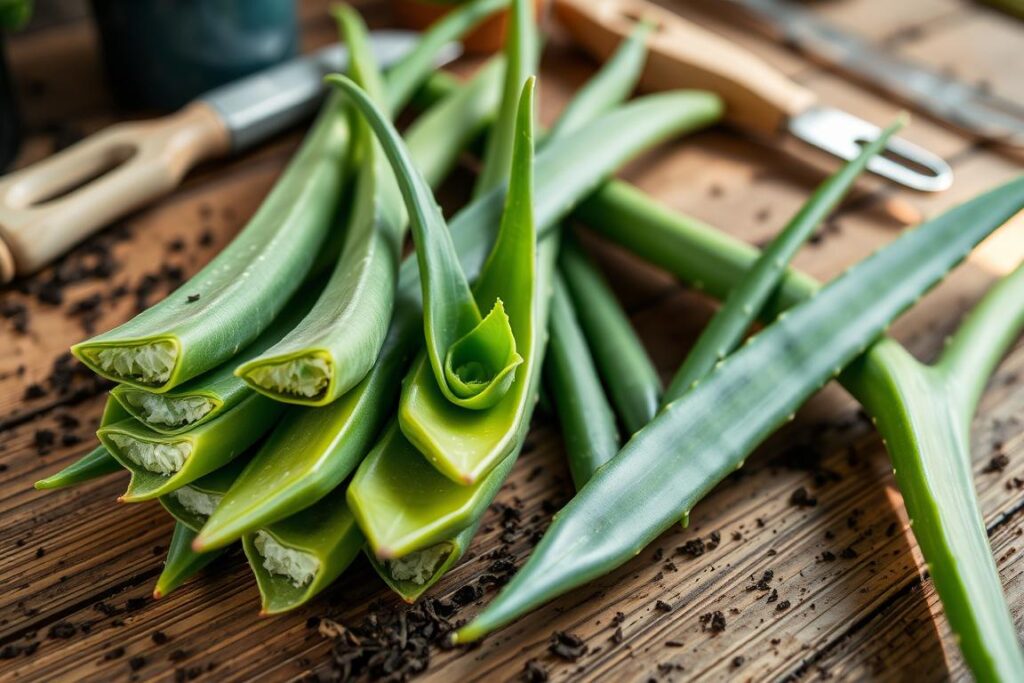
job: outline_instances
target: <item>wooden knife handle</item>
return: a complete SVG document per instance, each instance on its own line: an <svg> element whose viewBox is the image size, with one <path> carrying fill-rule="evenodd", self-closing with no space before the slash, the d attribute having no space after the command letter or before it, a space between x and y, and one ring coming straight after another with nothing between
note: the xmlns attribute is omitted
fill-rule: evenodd
<svg viewBox="0 0 1024 683"><path fill-rule="evenodd" d="M188 170L201 160L227 153L230 147L230 135L220 118L208 105L196 102L171 115L156 120L116 124L42 161L0 179L0 281L4 282L39 269L93 232L175 188Z"/></svg>
<svg viewBox="0 0 1024 683"><path fill-rule="evenodd" d="M647 20L656 26L648 40L649 54L641 84L647 90L694 88L710 90L721 96L726 104L726 119L739 126L762 134L773 134L782 129L787 119L803 111L815 103L815 95L792 81L752 53L666 9L645 0L555 0L555 15L576 42L600 60L608 58L623 39L631 33L637 21Z"/></svg>

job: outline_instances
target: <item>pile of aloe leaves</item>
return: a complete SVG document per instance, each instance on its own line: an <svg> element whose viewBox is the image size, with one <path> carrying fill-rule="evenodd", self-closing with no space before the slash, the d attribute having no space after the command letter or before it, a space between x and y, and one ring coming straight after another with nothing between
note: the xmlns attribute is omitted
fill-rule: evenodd
<svg viewBox="0 0 1024 683"><path fill-rule="evenodd" d="M329 96L299 151L256 215L216 259L173 294L127 323L72 348L77 358L115 382L98 433L101 446L36 487L61 488L127 469L132 476L122 502L158 501L177 522L156 597L172 591L239 542L257 579L264 614L282 613L311 601L363 554L388 586L409 603L420 598L459 562L522 449L542 387L558 412L576 492L517 575L477 617L452 635L457 642L475 641L559 595L620 567L677 522L827 382L837 378L862 402L885 439L919 544L967 663L980 680L1012 680L1024 665L974 494L968 449L970 420L988 377L1024 326L1024 266L993 287L932 367L920 364L885 333L891 323L1024 205L1024 177L1006 183L910 230L830 283L820 285L787 266L902 123L898 120L823 184L761 253L712 228L666 210L640 192L611 178L622 165L658 144L717 123L723 104L714 93L678 90L630 98L644 64L647 26L641 24L546 132L535 124L541 42L531 1L477 0L461 5L425 34L418 48L385 73L375 64L362 18L347 6L335 12L352 60L347 73L328 76ZM572 218L724 302L666 388L613 293L565 224ZM511 11L506 47L464 84L431 71L435 52L497 10ZM447 218L433 196L464 152L483 150L481 171L468 204ZM427 104L402 134L391 123L418 90Z"/></svg>

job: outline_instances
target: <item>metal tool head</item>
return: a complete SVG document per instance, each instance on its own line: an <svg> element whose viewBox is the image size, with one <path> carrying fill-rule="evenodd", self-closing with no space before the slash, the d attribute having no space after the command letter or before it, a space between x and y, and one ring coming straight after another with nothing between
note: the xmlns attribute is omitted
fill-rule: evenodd
<svg viewBox="0 0 1024 683"><path fill-rule="evenodd" d="M791 118L788 123L789 131L796 137L809 144L844 160L852 160L859 154L863 143L877 138L881 132L880 128L864 120L840 110L825 106L815 106ZM871 172L897 183L919 191L936 192L949 188L953 179L952 169L942 158L900 137L892 137L883 152L870 160L867 167Z"/></svg>
<svg viewBox="0 0 1024 683"><path fill-rule="evenodd" d="M395 64L411 52L420 41L422 34L413 31L412 30L375 30L370 33L369 40L372 53L383 69ZM320 50L313 55L325 73L343 71L348 67L348 50L342 43L335 43ZM440 68L456 59L463 54L463 46L456 41L446 45L439 51L434 63Z"/></svg>

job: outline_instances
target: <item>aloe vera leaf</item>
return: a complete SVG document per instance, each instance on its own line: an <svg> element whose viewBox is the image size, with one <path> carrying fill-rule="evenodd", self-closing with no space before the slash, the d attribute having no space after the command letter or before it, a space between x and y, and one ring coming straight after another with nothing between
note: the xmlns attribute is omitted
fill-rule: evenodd
<svg viewBox="0 0 1024 683"><path fill-rule="evenodd" d="M728 474L738 468L753 449L786 420L813 393L869 347L891 321L958 264L977 243L1024 207L1024 181L1022 177L957 207L911 231L846 272L811 298L786 312L725 361L697 387L669 405L594 476L556 518L528 562L484 612L455 635L459 643L475 640L534 608L623 564L670 526Z"/></svg>
<svg viewBox="0 0 1024 683"><path fill-rule="evenodd" d="M185 524L178 521L175 525L163 571L159 577L153 592L153 598L159 599L167 595L224 553L224 551L217 551L205 553L197 553L193 551L191 545L196 533Z"/></svg>
<svg viewBox="0 0 1024 683"><path fill-rule="evenodd" d="M307 275L331 225L344 179L343 157L350 138L342 97L330 96L305 141L246 228L200 272L166 298L121 326L72 347L73 354L94 372L111 380L162 393L220 365L261 334L271 323Z"/></svg>
<svg viewBox="0 0 1024 683"><path fill-rule="evenodd" d="M79 484L123 469L120 464L102 444L97 447L75 462L54 474L35 483L34 488L42 490L57 489ZM130 416L124 409L119 402L108 396L100 422L101 427L121 421Z"/></svg>
<svg viewBox="0 0 1024 683"><path fill-rule="evenodd" d="M783 276L786 268L799 249L811 236L827 215L833 211L866 167L870 160L883 149L888 141L906 122L902 117L883 131L871 142L862 146L861 152L823 183L776 237L769 244L744 278L738 282L703 332L678 370L665 393L664 402L668 403L682 396L711 371L715 365L736 349Z"/></svg>
<svg viewBox="0 0 1024 683"><path fill-rule="evenodd" d="M633 434L652 420L661 403L662 382L642 343L616 297L602 275L572 236L568 234L563 247L560 265L582 329L593 355L594 360L626 432Z"/></svg>
<svg viewBox="0 0 1024 683"><path fill-rule="evenodd" d="M630 36L622 42L610 59L606 61L599 71L578 90L562 112L548 133L549 137L559 137L575 131L593 119L595 113L603 112L626 100L635 88L645 66L647 55L646 41L654 27L648 23L642 22L637 24Z"/></svg>
<svg viewBox="0 0 1024 683"><path fill-rule="evenodd" d="M161 504L167 512L179 522L198 532L243 470L249 459L244 456L239 456L220 468L198 479L159 498Z"/></svg>
<svg viewBox="0 0 1024 683"><path fill-rule="evenodd" d="M534 13L533 0L513 0L506 26L505 46L506 70L501 102L496 119L487 136L483 158L483 164L474 189L475 197L505 183L508 179L513 158L514 138L513 134L517 119L517 109L525 81L537 72L540 53L540 43Z"/></svg>
<svg viewBox="0 0 1024 683"><path fill-rule="evenodd" d="M1006 296L1020 286L1017 272L1011 284L999 284L959 329L937 366L929 368L915 362L899 344L889 339L880 340L840 375L840 380L873 415L893 460L915 535L931 568L945 576L935 584L972 669L983 671L994 667L1006 671L1018 659L1011 649L1013 631L998 632L1006 607L994 599L1002 587L990 568L984 528L970 522L970 505L977 505L970 477L958 473L957 457L967 458L964 442L952 440L947 422L956 423L955 415L971 416L982 388L1019 322L1019 301L1013 306ZM592 227L691 283L698 284L715 297L724 298L757 259L756 249L696 221L673 213L624 183L611 183L580 207ZM819 284L805 275L790 268L762 318L768 320L780 310L813 295ZM938 471L950 472L951 462L956 477L938 477ZM961 586L967 586L971 599L964 601ZM942 588L939 582L952 583L956 588ZM949 563L950 552L958 561ZM922 385L930 395L920 393Z"/></svg>
<svg viewBox="0 0 1024 683"><path fill-rule="evenodd" d="M496 301L505 303L515 345L503 351L515 355L515 359L496 357L486 360L486 352L476 344L476 337L464 337L449 350L446 362L451 387L460 394L458 376L470 374L461 369L476 363L487 368L483 372L487 387L473 396L465 386L466 397L472 395L474 408L482 407L481 399L491 398L485 409L467 410L446 400L423 357L409 374L404 385L399 410L399 423L404 434L440 471L457 482L471 484L508 456L528 424L530 410L526 409L533 376L541 372L540 356L547 317L538 315L539 299L548 295L535 282L537 241L532 212L533 113L531 77L524 86L516 128L517 138L508 193L497 240L474 286L478 303ZM494 393L500 382L503 386L500 394Z"/></svg>
<svg viewBox="0 0 1024 683"><path fill-rule="evenodd" d="M284 518L313 503L339 485L365 455L390 415L411 350L409 333L421 325L418 306L398 305L389 333L375 366L359 385L327 407L288 412L203 529L196 543L199 548L221 547L258 528ZM470 140L465 131L478 129L497 105L500 62L497 69L488 66L463 90L456 91L423 114L418 122L429 117L430 123L414 124L408 132L408 147L419 168L434 183L439 183L455 163L455 155L436 153L439 148L457 148ZM441 126L441 114L460 124L461 128ZM418 289L418 282L411 281L405 289ZM490 81L490 87L479 86Z"/></svg>
<svg viewBox="0 0 1024 683"><path fill-rule="evenodd" d="M456 565L466 552L479 526L479 519L450 540L443 541L435 546L397 560L379 560L367 546L365 554L372 567L389 588L409 604L414 603ZM410 566L415 567L415 562L423 565L418 571Z"/></svg>
<svg viewBox="0 0 1024 683"><path fill-rule="evenodd" d="M433 61L438 52L448 43L458 39L494 13L508 6L510 0L476 0L462 4L438 20L424 33L411 52L390 68L387 74L387 98L388 108L392 113L400 111L433 70Z"/></svg>
<svg viewBox="0 0 1024 683"><path fill-rule="evenodd" d="M188 432L176 435L163 435L148 428L132 418L100 428L97 433L102 443L110 452L131 474L128 489L119 500L123 502L138 502L157 498L185 485L223 466L242 453L274 425L282 413L283 405L255 394L244 400L236 407L215 420L205 423ZM149 462L145 465L135 459Z"/></svg>
<svg viewBox="0 0 1024 683"><path fill-rule="evenodd" d="M278 614L303 605L328 586L350 565L362 548L364 539L345 503L344 497L340 491L335 495L328 496L297 514L243 537L243 548L260 590L263 615Z"/></svg>
<svg viewBox="0 0 1024 683"><path fill-rule="evenodd" d="M359 121L354 124L352 165L357 169L353 204L342 254L326 287L308 315L270 349L238 366L234 373L255 390L282 402L319 406L329 404L361 381L374 361L385 336L393 303L405 217L393 175L366 125ZM343 5L335 12L351 54L351 74L379 106L387 106L383 80L369 46L367 30L357 12Z"/></svg>
<svg viewBox="0 0 1024 683"><path fill-rule="evenodd" d="M453 90L419 116L406 130L404 138L417 167L431 187L438 187L457 162L459 157L479 136L489 125L500 102L502 79L505 61L502 55L496 55L480 68L466 84Z"/></svg>
<svg viewBox="0 0 1024 683"><path fill-rule="evenodd" d="M567 288L560 275L556 275L554 285L549 324L550 334L549 351L545 368L546 383L554 399L574 484L578 490L599 467L612 458L621 447L615 417L607 398Z"/></svg>
<svg viewBox="0 0 1024 683"><path fill-rule="evenodd" d="M514 457L507 458L476 484L468 486L456 484L433 468L403 436L396 424L392 424L358 469L347 491L347 501L360 526L374 555L383 560L397 559L449 540L480 518L496 495L515 461Z"/></svg>
<svg viewBox="0 0 1024 683"><path fill-rule="evenodd" d="M888 339L875 344L871 355L860 360L844 373L844 382L873 417L893 461L894 471L914 532L950 624L969 667L977 680L1016 680L1024 669L1024 658L1003 593L973 484L969 437L971 420L979 397L996 364L1024 328L1024 265L995 285L965 321L934 367L921 364L896 342Z"/></svg>

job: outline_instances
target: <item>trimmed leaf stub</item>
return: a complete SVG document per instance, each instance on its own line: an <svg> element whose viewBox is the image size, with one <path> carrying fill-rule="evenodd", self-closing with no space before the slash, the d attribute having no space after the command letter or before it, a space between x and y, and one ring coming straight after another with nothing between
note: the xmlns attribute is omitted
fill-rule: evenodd
<svg viewBox="0 0 1024 683"><path fill-rule="evenodd" d="M174 370L179 354L179 346L172 340L160 340L137 344L115 345L94 345L87 342L72 347L73 353L85 364L99 374L115 381L141 384L156 389L168 382Z"/></svg>
<svg viewBox="0 0 1024 683"><path fill-rule="evenodd" d="M263 567L271 574L285 577L296 588L300 588L312 582L320 568L320 562L315 555L292 548L286 547L263 530L255 532L254 545L261 557Z"/></svg>
<svg viewBox="0 0 1024 683"><path fill-rule="evenodd" d="M329 359L320 354L309 354L293 358L282 363L272 363L259 360L244 364L235 372L254 388L274 398L285 397L300 397L308 399L317 397L325 391L333 374Z"/></svg>
<svg viewBox="0 0 1024 683"><path fill-rule="evenodd" d="M468 333L452 345L447 352L445 362L445 378L455 403L463 407L473 409L486 409L498 403L505 395L515 381L516 369L524 361L516 349L516 341L502 301L498 299L487 316Z"/></svg>

